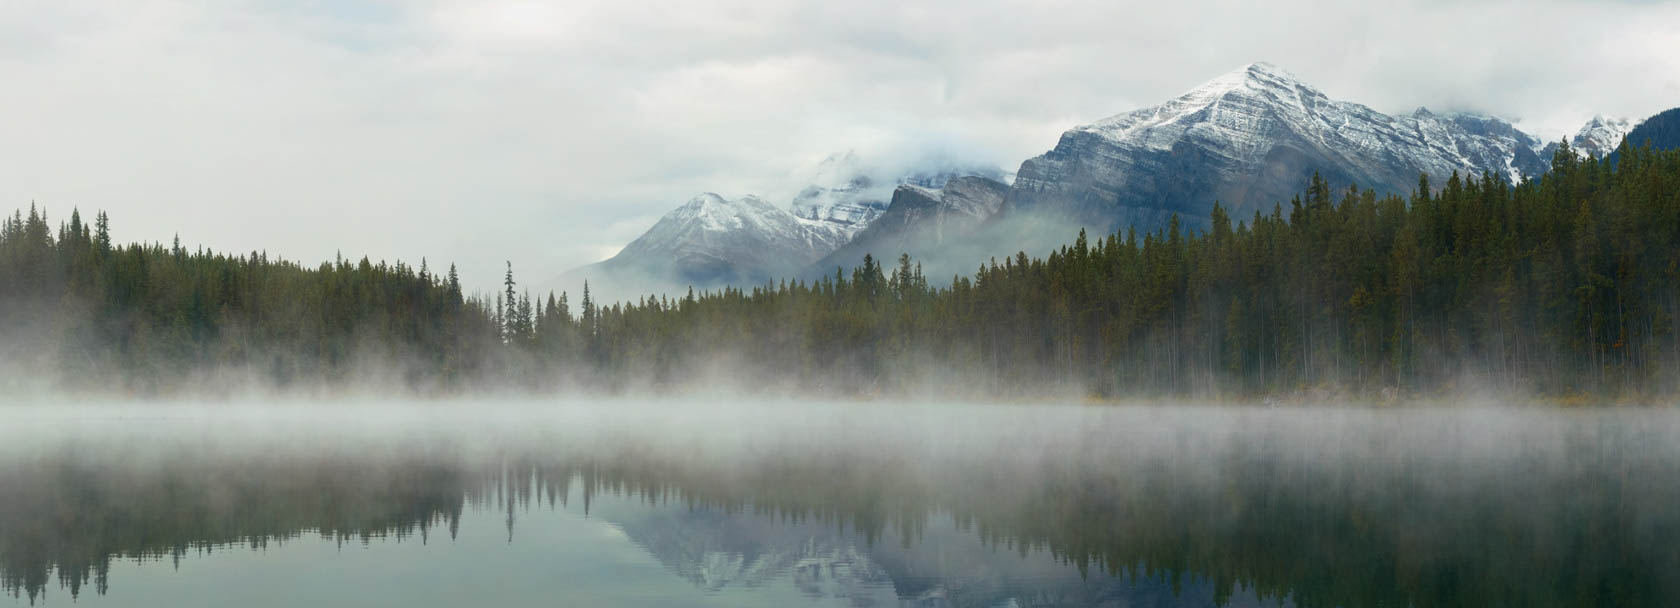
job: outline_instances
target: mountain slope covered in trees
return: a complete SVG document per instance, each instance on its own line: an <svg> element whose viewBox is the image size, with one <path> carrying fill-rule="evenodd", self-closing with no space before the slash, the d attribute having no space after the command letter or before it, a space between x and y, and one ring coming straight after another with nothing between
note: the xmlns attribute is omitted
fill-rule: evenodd
<svg viewBox="0 0 1680 608"><path fill-rule="evenodd" d="M1649 146L1654 149L1665 150L1680 148L1680 108L1673 108L1660 113L1644 121L1627 133L1625 142L1631 147L1640 147ZM1613 164L1619 160L1619 153L1613 152L1608 155Z"/></svg>
<svg viewBox="0 0 1680 608"><path fill-rule="evenodd" d="M1105 396L1150 395L1246 396L1306 391L1423 393L1481 388L1548 393L1673 394L1680 371L1680 152L1623 148L1619 166L1558 149L1549 175L1514 185L1492 174L1421 183L1408 198L1332 187L1318 177L1294 200L1241 218L1215 206L1206 233L1192 234L1174 220L1163 231L1079 237L1043 259L1019 254L935 285L908 256L887 267L870 256L861 267L822 278L602 305L585 293L574 316L566 296L533 299L519 291L510 267L503 294L465 298L454 278L407 266L339 261L312 268L253 254L214 254L158 245L111 246L103 215L91 229L75 215L54 234L42 213L15 214L0 231L0 302L5 308L3 360L8 374L64 385L167 391L234 376L287 386L389 381L423 392L487 386L687 389L730 380L744 387L858 394L897 392L1032 396L1068 391Z"/></svg>

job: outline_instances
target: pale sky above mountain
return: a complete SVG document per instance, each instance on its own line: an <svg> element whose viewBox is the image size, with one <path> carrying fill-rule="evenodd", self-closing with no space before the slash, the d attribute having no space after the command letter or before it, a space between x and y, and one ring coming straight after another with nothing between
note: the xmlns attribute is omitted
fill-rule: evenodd
<svg viewBox="0 0 1680 608"><path fill-rule="evenodd" d="M1232 2L996 1L735 1L623 2L275 0L77 2L10 0L0 7L0 208L43 204L59 219L73 207L109 210L119 240L181 240L222 250L262 250L313 263L335 255L459 263L470 287L494 286L506 259L531 283L610 254L698 191L762 195L782 205L821 158L844 149L887 163L934 156L1013 168L1049 148L1068 127L1167 99L1253 60L1273 62L1328 93L1391 113L1423 107L1491 113L1555 140L1596 114L1642 117L1680 104L1680 3L1557 1Z"/></svg>

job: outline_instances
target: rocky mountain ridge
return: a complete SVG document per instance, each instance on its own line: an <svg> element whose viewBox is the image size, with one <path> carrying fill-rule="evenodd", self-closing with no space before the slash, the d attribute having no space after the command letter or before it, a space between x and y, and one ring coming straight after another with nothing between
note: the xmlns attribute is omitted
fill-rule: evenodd
<svg viewBox="0 0 1680 608"><path fill-rule="evenodd" d="M1039 214L1102 232L1133 226L1145 231L1159 229L1175 213L1191 228L1202 228L1215 201L1241 217L1290 199L1315 171L1340 188L1353 184L1383 192L1405 192L1416 186L1420 172L1442 180L1452 173L1496 173L1514 180L1543 173L1549 164L1536 153L1540 141L1498 118L1465 114L1437 114L1423 108L1406 115L1388 115L1356 103L1335 100L1272 64L1255 63L1221 76L1163 104L1121 114L1068 130L1051 151L1024 162L1003 209L1005 213Z"/></svg>
<svg viewBox="0 0 1680 608"><path fill-rule="evenodd" d="M1010 187L1002 182L982 176L965 176L949 180L939 189L907 184L899 186L895 191L890 205L882 215L848 242L815 264L806 276L833 274L834 269L855 266L868 254L887 263L904 253L922 261L943 257L955 242L970 234L998 210Z"/></svg>
<svg viewBox="0 0 1680 608"><path fill-rule="evenodd" d="M1436 113L1422 107L1408 114L1388 115L1361 104L1333 99L1277 66L1256 62L1213 79L1159 105L1129 111L1067 130L1051 150L1023 162L1012 180L999 170L920 170L889 180L872 178L854 153L833 155L818 166L809 183L785 209L750 196L733 200L704 194L668 214L615 257L597 265L598 274L633 272L681 285L759 284L778 277L832 274L833 267L857 266L865 253L889 260L903 253L944 261L940 271L969 269L987 259L1021 250L1042 254L1082 228L1101 234L1130 227L1143 231L1162 230L1175 215L1186 230L1202 230L1216 201L1239 219L1289 201L1316 172L1338 189L1352 185L1400 195L1415 189L1421 173L1439 185L1451 174L1497 174L1514 183L1546 172L1556 147L1497 117L1465 113ZM1583 154L1606 157L1638 122L1597 116L1570 137L1570 147Z"/></svg>

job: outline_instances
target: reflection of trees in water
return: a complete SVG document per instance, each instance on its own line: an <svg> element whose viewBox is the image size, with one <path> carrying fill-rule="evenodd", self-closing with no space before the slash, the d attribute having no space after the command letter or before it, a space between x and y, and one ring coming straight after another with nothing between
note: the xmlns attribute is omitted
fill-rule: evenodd
<svg viewBox="0 0 1680 608"><path fill-rule="evenodd" d="M1303 606L1656 605L1680 595L1680 466L1661 450L1618 447L1640 442L1594 441L1571 450L1513 451L1481 456L1393 450L1373 459L1297 451L1270 439L1153 454L1087 444L1029 459L1000 457L963 462L917 461L891 450L817 449L710 459L644 445L619 447L584 458L499 455L494 458L249 456L237 459L167 458L157 466L86 462L67 454L5 468L0 479L0 582L9 593L37 597L54 573L73 596L87 583L102 593L112 559L178 559L188 553L285 541L313 532L342 541L425 539L441 525L453 536L464 508L505 510L510 538L518 510L565 502L575 486L586 511L603 495L790 523L819 524L861 537L903 592L952 571L920 572L912 556L930 520L946 516L996 550L1022 553L1040 549L1090 575L1172 581L1194 575L1212 583L1219 604L1241 587Z"/></svg>
<svg viewBox="0 0 1680 608"><path fill-rule="evenodd" d="M1555 449L1441 453L1395 446L1364 459L1336 450L1304 453L1271 439L1152 456L1080 446L1092 452L1034 459L997 458L964 466L915 466L885 452L783 454L729 474L682 461L656 461L627 453L594 471L616 491L655 497L674 496L689 504L725 510L750 510L797 521L810 518L853 529L872 543L915 544L932 513L948 513L992 547L1021 553L1040 548L1088 573L1169 578L1176 588L1191 572L1209 576L1221 604L1239 585L1304 606L1536 606L1663 605L1680 590L1680 466L1646 436L1615 437Z"/></svg>
<svg viewBox="0 0 1680 608"><path fill-rule="evenodd" d="M419 536L424 540L434 525L456 529L463 507L463 472L427 462L335 462L325 459L250 459L234 462L187 457L169 460L166 466L128 466L121 463L87 463L74 458L53 458L0 469L0 544L0 584L11 594L27 593L32 599L44 589L54 569L61 585L74 596L90 582L102 594L112 559L180 560L183 556L246 545L256 550L310 533L347 542Z"/></svg>

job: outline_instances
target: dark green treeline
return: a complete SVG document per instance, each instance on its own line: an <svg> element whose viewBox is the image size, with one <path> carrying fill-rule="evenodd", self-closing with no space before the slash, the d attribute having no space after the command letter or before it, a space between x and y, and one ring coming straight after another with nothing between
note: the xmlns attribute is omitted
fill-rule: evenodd
<svg viewBox="0 0 1680 608"><path fill-rule="evenodd" d="M1439 190L1423 179L1413 196L1380 198L1370 191L1336 192L1315 177L1304 195L1266 215L1235 219L1216 207L1208 234L1188 235L1177 230L1079 240L1041 260L1018 254L935 290L909 259L887 269L870 260L847 276L609 308L595 321L590 356L603 369L659 375L723 353L775 378L797 377L807 387L838 378L853 387L916 388L938 374L946 383L990 394L1036 391L1048 386L1077 386L1096 394L1253 394L1321 390L1374 393L1496 389L1556 394L1673 392L1680 373L1680 276L1680 153L1625 149L1619 170L1594 159L1580 159L1565 146L1548 176L1513 186L1496 176L1452 177Z"/></svg>
<svg viewBox="0 0 1680 608"><path fill-rule="evenodd" d="M256 254L227 256L156 246L110 247L102 216L92 231L75 217L51 237L45 219L13 217L0 240L0 302L32 301L41 313L9 329L46 327L69 378L116 374L131 383L236 364L279 377L344 380L358 354L401 362L395 377L414 386L459 386L476 382L546 388L584 383L594 388L675 387L726 379L757 386L853 393L960 390L989 395L1029 395L1070 388L1095 395L1243 395L1309 392L1408 394L1480 389L1558 393L1671 394L1680 370L1680 152L1623 148L1619 165L1577 157L1565 145L1548 175L1513 186L1493 174L1421 184L1410 197L1383 197L1353 188L1337 192L1316 177L1303 195L1269 213L1236 219L1216 207L1208 233L1195 235L1177 230L1079 239L1041 260L1018 254L936 287L909 258L888 267L866 258L862 266L824 279L601 305L585 291L576 316L564 295L535 300L519 291L510 271L497 299L461 297L458 282L401 265L337 262L311 270Z"/></svg>
<svg viewBox="0 0 1680 608"><path fill-rule="evenodd" d="M205 386L331 386L377 373L416 387L452 385L481 375L495 343L486 337L493 333L482 301L463 298L453 267L442 277L427 268L341 260L311 268L260 253L230 254L155 244L112 245L107 217L101 212L90 226L76 212L53 232L44 213L32 207L27 216L18 211L0 230L0 369L0 385L42 381L70 388L92 388L152 394Z"/></svg>

